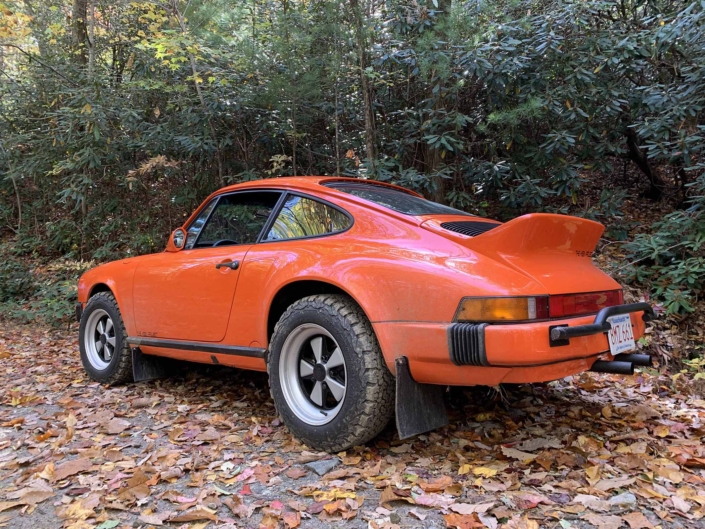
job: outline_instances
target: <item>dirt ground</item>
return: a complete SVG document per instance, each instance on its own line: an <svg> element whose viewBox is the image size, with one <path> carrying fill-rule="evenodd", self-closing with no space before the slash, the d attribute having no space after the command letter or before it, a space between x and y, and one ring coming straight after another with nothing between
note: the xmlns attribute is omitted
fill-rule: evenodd
<svg viewBox="0 0 705 529"><path fill-rule="evenodd" d="M265 375L215 366L185 366L181 373L169 379L110 388L89 381L80 365L75 329L56 331L39 326L0 324L0 526L22 529L99 527L103 529L127 527L319 527L382 528L436 527L536 529L540 527L620 529L705 527L705 399L674 392L668 379L643 373L630 377L586 374L543 385L449 391L447 396L451 425L443 430L400 442L391 426L369 445L333 456L312 451L293 438L275 415Z"/></svg>

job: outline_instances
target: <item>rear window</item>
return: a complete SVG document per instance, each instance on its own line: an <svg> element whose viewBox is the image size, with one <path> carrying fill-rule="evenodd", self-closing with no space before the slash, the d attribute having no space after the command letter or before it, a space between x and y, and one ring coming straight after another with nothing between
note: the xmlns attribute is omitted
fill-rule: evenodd
<svg viewBox="0 0 705 529"><path fill-rule="evenodd" d="M468 213L421 198L406 192L371 183L353 182L332 182L323 185L339 190L378 204L404 214L416 216L439 214L465 215L472 216Z"/></svg>

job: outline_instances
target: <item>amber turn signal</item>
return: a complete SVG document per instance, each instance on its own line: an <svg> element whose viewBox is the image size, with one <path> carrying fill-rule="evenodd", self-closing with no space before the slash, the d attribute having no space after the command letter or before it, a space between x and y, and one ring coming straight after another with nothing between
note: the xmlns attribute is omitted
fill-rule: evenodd
<svg viewBox="0 0 705 529"><path fill-rule="evenodd" d="M456 315L456 321L467 322L510 322L548 319L548 296L538 297L504 297L482 298L464 298L461 302Z"/></svg>

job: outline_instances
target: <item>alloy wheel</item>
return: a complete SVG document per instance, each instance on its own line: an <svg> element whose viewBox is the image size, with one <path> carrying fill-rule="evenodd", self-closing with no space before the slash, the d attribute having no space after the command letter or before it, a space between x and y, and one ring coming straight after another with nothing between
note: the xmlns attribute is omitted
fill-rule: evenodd
<svg viewBox="0 0 705 529"><path fill-rule="evenodd" d="M309 425L318 426L326 424L334 419L342 407L346 393L347 374L344 356L337 342L325 328L315 324L307 323L299 326L292 331L286 339L281 352L279 369L282 389L288 405L298 418Z"/></svg>
<svg viewBox="0 0 705 529"><path fill-rule="evenodd" d="M108 313L104 310L100 309L95 309L90 315L85 327L84 340L86 355L91 365L98 370L104 370L109 366L115 352L116 342L116 337L114 324Z"/></svg>

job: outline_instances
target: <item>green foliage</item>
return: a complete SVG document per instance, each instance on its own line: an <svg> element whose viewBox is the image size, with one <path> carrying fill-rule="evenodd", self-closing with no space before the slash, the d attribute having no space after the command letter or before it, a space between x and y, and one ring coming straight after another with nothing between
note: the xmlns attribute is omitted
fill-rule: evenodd
<svg viewBox="0 0 705 529"><path fill-rule="evenodd" d="M87 20L94 34L81 37L69 16L73 2L56 0L46 3L0 0L0 34L0 231L14 241L16 256L25 256L100 261L161 250L167 237L206 195L223 185L269 176L333 174L374 178L407 186L437 200L480 214L491 208L504 218L539 209L577 214L611 224L606 236L622 240L630 226L620 212L625 197L612 176L628 159L642 179L642 190L653 198L676 192L690 210L666 218L630 247L636 262L628 277L649 283L672 311L687 311L702 289L702 255L696 234L702 225L702 165L705 134L705 5L702 1L528 0L414 2L407 0L333 2L290 0L144 2L140 1L96 2ZM599 202L583 206L587 173L605 184ZM689 242L671 250L669 230L683 229Z"/></svg>
<svg viewBox="0 0 705 529"><path fill-rule="evenodd" d="M66 324L74 319L78 277L92 266L94 262L80 262L63 259L30 269L25 263L26 259L16 256L16 249L7 244L1 244L0 252L0 322L4 318L11 318L26 321L40 320L55 326Z"/></svg>
<svg viewBox="0 0 705 529"><path fill-rule="evenodd" d="M705 380L705 357L701 356L701 357L694 358L689 360L684 360L684 364L688 367L682 372L694 374L693 375L694 380Z"/></svg>
<svg viewBox="0 0 705 529"><path fill-rule="evenodd" d="M632 253L628 257L631 263L624 272L628 278L652 285L653 294L664 300L668 313L693 312L693 302L705 292L705 176L701 175L692 186L698 191L689 210L673 212L653 225L650 233L638 235L633 241L624 246Z"/></svg>
<svg viewBox="0 0 705 529"><path fill-rule="evenodd" d="M37 287L31 274L30 270L22 261L8 256L0 265L0 303L28 300L35 292Z"/></svg>

